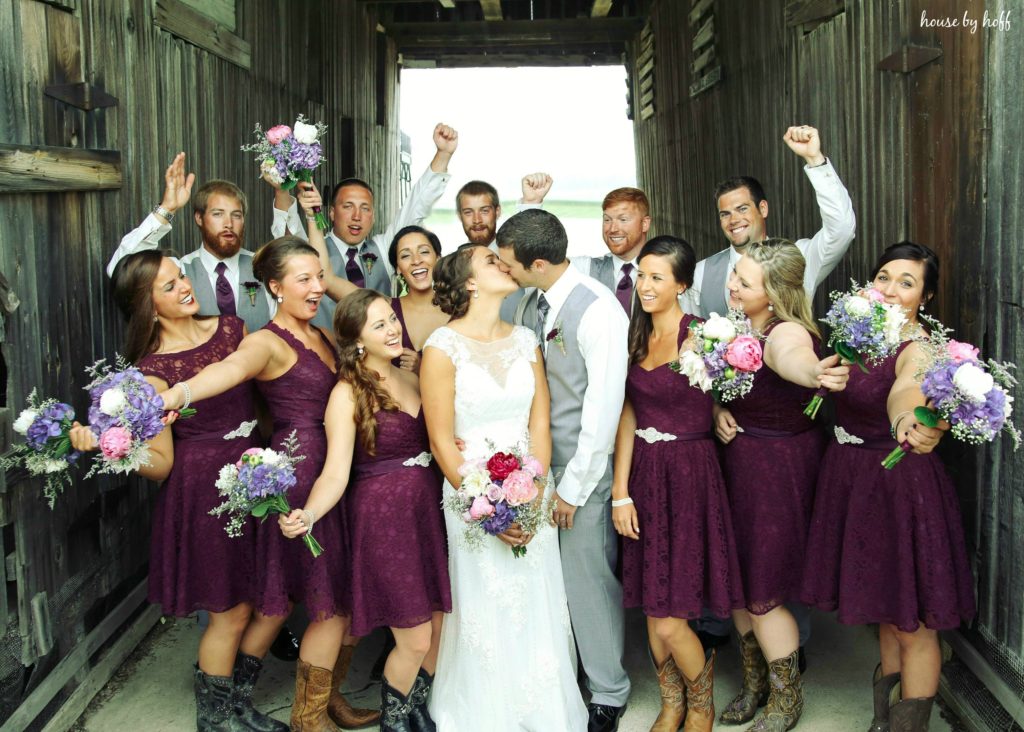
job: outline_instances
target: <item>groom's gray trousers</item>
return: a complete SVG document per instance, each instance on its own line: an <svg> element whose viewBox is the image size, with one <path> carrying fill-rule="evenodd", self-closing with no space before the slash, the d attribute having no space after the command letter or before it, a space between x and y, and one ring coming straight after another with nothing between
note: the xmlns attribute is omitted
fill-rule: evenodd
<svg viewBox="0 0 1024 732"><path fill-rule="evenodd" d="M620 707L626 704L630 689L630 682L623 666L624 636L624 615L621 584L615 575L619 542L611 518L610 496L613 468L610 460L605 474L585 504L576 509L571 530L560 529L560 549L563 574L573 631L593 703ZM564 470L564 466L551 466L557 484Z"/></svg>

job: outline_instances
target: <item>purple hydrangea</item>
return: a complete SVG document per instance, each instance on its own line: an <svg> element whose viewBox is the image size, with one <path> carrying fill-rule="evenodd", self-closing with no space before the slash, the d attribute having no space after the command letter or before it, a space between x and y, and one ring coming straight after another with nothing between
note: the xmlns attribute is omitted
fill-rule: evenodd
<svg viewBox="0 0 1024 732"><path fill-rule="evenodd" d="M495 509L494 514L481 523L485 532L491 535L495 535L500 534L508 529L514 521L515 517L514 511L503 500L493 505Z"/></svg>
<svg viewBox="0 0 1024 732"><path fill-rule="evenodd" d="M257 500L272 496L285 494L288 490L296 485L296 480L293 466L287 462L274 465L262 463L256 465L246 464L239 470L238 480L245 488L246 492L250 499Z"/></svg>
<svg viewBox="0 0 1024 732"><path fill-rule="evenodd" d="M322 149L320 143L305 144L296 142L292 138L287 153L287 168L294 171L301 170L313 170L318 166L322 159Z"/></svg>
<svg viewBox="0 0 1024 732"><path fill-rule="evenodd" d="M66 433L74 416L74 410L67 404L57 402L44 408L32 423L26 434L26 442L33 450L41 451L49 439L59 437Z"/></svg>

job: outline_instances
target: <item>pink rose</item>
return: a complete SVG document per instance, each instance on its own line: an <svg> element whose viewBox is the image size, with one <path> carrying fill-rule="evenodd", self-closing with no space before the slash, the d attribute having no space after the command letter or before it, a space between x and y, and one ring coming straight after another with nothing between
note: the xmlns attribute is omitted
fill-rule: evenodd
<svg viewBox="0 0 1024 732"><path fill-rule="evenodd" d="M509 474L504 481L503 485L505 492L505 498L509 505L516 506L526 503L536 498L538 492L531 473L521 470L516 470Z"/></svg>
<svg viewBox="0 0 1024 732"><path fill-rule="evenodd" d="M469 511L469 515L473 520L477 520L491 516L494 512L494 507L488 499L484 496L479 496L474 499Z"/></svg>
<svg viewBox="0 0 1024 732"><path fill-rule="evenodd" d="M870 300L874 302L885 302L885 295L878 290L874 288L870 288L864 291L863 296Z"/></svg>
<svg viewBox="0 0 1024 732"><path fill-rule="evenodd" d="M503 486L491 483L488 487L485 493L486 498L493 503L497 503L505 498L505 490Z"/></svg>
<svg viewBox="0 0 1024 732"><path fill-rule="evenodd" d="M543 468L539 461L532 456L528 456L523 459L523 464L522 469L531 472L536 476L543 475Z"/></svg>
<svg viewBox="0 0 1024 732"><path fill-rule="evenodd" d="M108 429L100 435L99 444L100 448L104 457L109 460L119 460L123 458L130 452L133 440L129 431L122 427L115 426Z"/></svg>
<svg viewBox="0 0 1024 732"><path fill-rule="evenodd" d="M950 340L947 344L947 350L949 357L956 363L961 363L965 361L976 362L979 353L979 349L966 343Z"/></svg>
<svg viewBox="0 0 1024 732"><path fill-rule="evenodd" d="M725 359L729 364L741 370L751 372L759 370L762 365L762 348L760 342L752 336L743 335L735 338L726 348Z"/></svg>
<svg viewBox="0 0 1024 732"><path fill-rule="evenodd" d="M266 135L267 140L273 145L277 145L284 141L288 136L292 134L292 129L286 125L278 125L267 130Z"/></svg>

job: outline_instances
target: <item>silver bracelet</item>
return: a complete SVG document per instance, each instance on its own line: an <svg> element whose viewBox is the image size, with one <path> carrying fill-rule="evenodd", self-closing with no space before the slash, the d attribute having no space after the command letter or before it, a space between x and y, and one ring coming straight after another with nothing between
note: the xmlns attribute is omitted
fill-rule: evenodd
<svg viewBox="0 0 1024 732"><path fill-rule="evenodd" d="M904 417L913 413L912 410L907 410L900 413L896 416L892 422L890 429L890 434L894 439L898 439L897 434L897 429L896 429L900 422Z"/></svg>
<svg viewBox="0 0 1024 732"><path fill-rule="evenodd" d="M179 410L186 409L191 404L192 396L190 388L186 382L179 382L174 386L180 387L184 397L184 401Z"/></svg>
<svg viewBox="0 0 1024 732"><path fill-rule="evenodd" d="M619 507L627 505L633 504L634 502L632 498L627 496L627 497L619 499L613 499L611 502L612 507Z"/></svg>
<svg viewBox="0 0 1024 732"><path fill-rule="evenodd" d="M169 223L173 220L175 213L165 208L158 204L152 209L152 213L161 216Z"/></svg>

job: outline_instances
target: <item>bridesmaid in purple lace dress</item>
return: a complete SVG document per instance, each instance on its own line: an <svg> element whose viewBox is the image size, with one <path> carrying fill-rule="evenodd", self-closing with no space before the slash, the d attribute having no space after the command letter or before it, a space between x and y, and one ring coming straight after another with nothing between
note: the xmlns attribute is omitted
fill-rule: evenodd
<svg viewBox="0 0 1024 732"><path fill-rule="evenodd" d="M705 606L720 617L728 617L732 610L744 606L728 501L712 433L712 398L670 368L687 336L692 317L683 315L677 298L691 285L696 259L693 250L684 240L662 235L647 242L639 253L635 299L629 337L630 360L625 400L616 440L612 499L614 528L623 536L623 593L625 607L642 607L647 619L649 641L661 691L662 710L653 727L675 730L685 721L687 730L711 730L714 721L713 688L714 652L706 662L702 644L688 624L688 619L700 617Z"/></svg>
<svg viewBox="0 0 1024 732"><path fill-rule="evenodd" d="M326 517L342 498L352 564L352 633L361 637L380 625L390 627L397 643L385 662L382 689L382 730L434 729L426 704L436 664L442 613L452 610L446 542L441 508L441 480L432 459L420 402L418 376L393 366L391 360L401 349L401 326L388 300L375 291L363 290L341 299L333 321L340 354L339 381L332 391L327 413L328 455L322 471L304 507L278 519L283 533L291 539L303 535L310 523L308 514Z"/></svg>
<svg viewBox="0 0 1024 732"><path fill-rule="evenodd" d="M427 339L436 329L449 321L449 316L433 303L433 268L441 254L441 243L434 233L420 226L411 225L398 230L390 245L388 255L392 267L404 284L407 292L400 297L392 298L391 305L402 327L402 354L391 362L396 366L418 373L422 348Z"/></svg>
<svg viewBox="0 0 1024 732"><path fill-rule="evenodd" d="M259 445L258 435L251 436L255 423L252 385L242 384L218 396L195 403L197 414L191 419L178 421L151 441L151 463L138 471L145 477L162 482L153 514L148 597L166 614L181 617L200 609L209 611L210 621L200 641L195 677L197 729L224 729L241 721L253 729L280 732L288 726L254 710L250 698L265 655L280 623L254 613L252 580L256 525L251 521L240 539L227 536L222 520L208 514L220 501L215 485L221 466L235 461L244 450ZM163 252L153 250L132 254L120 261L113 275L115 298L129 319L124 353L159 391L194 375L205 366L233 354L244 336L244 322L233 316L200 319L192 287L176 259ZM76 430L73 436L92 448L92 431ZM236 699L237 712L228 712L225 700ZM232 440L223 439L229 432L238 434Z"/></svg>
<svg viewBox="0 0 1024 732"><path fill-rule="evenodd" d="M967 556L956 491L934 449L942 432L917 423L912 410L926 402L914 375L919 366L920 346L907 340L898 353L871 367L867 375L854 368L847 390L836 395L836 439L829 443L819 476L803 582L803 601L825 610L838 610L839 621L848 624L879 623L881 662L875 685L875 717L871 729L926 729L939 678L941 659L937 630L955 629L975 615L974 587ZM934 297L938 281L938 259L930 249L910 242L888 247L874 268L873 286L908 313L907 339L921 330L916 314ZM897 445L891 434L909 442L914 448L892 471L881 468L881 461ZM889 693L900 680L903 700L889 709Z"/></svg>
<svg viewBox="0 0 1024 732"><path fill-rule="evenodd" d="M723 712L722 721L735 724L750 720L767 693L767 706L750 729L756 731L791 729L799 719L803 706L802 685L798 664L799 633L795 619L784 603L799 600L806 538L819 462L825 447L822 431L802 412L818 386L841 391L850 373L835 355L819 361L819 336L803 286L805 260L797 247L788 241L776 239L749 245L729 279L730 307L741 308L764 338L763 366L755 375L751 392L718 410L716 431L726 446L723 452L723 470L728 490L747 607L732 614L742 641L744 676L742 691ZM768 684L769 670L774 683Z"/></svg>

